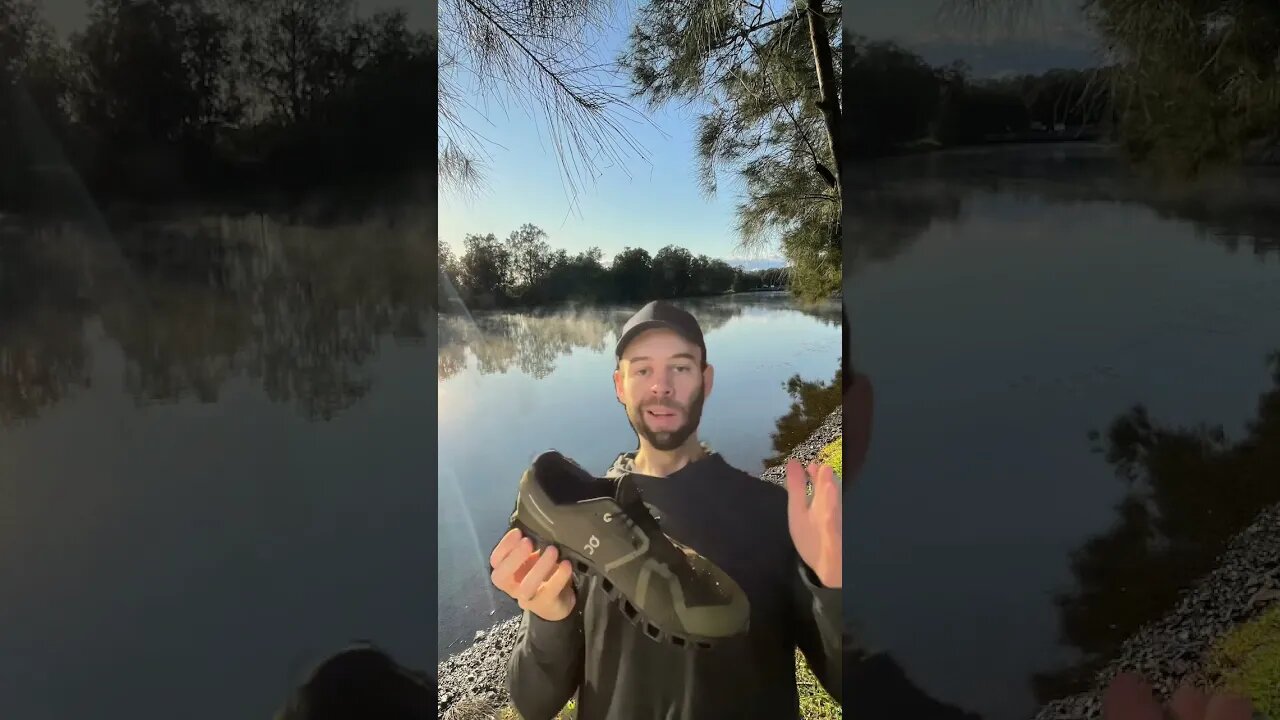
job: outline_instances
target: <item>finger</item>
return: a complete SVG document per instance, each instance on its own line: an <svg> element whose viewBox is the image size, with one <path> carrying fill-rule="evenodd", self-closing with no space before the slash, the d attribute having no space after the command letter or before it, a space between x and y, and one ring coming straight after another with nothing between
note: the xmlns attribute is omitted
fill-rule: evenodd
<svg viewBox="0 0 1280 720"><path fill-rule="evenodd" d="M490 568L496 568L501 561L516 547L523 535L519 529L513 528L506 533L492 551L489 560Z"/></svg>
<svg viewBox="0 0 1280 720"><path fill-rule="evenodd" d="M1177 720L1203 720L1208 706L1209 700L1208 696L1203 692L1189 683L1183 683L1174 694L1170 703L1170 709Z"/></svg>
<svg viewBox="0 0 1280 720"><path fill-rule="evenodd" d="M523 538L518 541L517 546L503 558L491 574L491 580L495 586L509 594L515 586L513 579L516 572L526 561L533 549L532 542L527 538Z"/></svg>
<svg viewBox="0 0 1280 720"><path fill-rule="evenodd" d="M1224 694L1215 696L1209 700L1203 720L1250 720L1253 715L1252 703L1246 698L1238 695Z"/></svg>
<svg viewBox="0 0 1280 720"><path fill-rule="evenodd" d="M1102 706L1104 720L1162 720L1162 711L1147 683L1136 675L1125 673L1116 677L1109 685L1103 697Z"/></svg>
<svg viewBox="0 0 1280 720"><path fill-rule="evenodd" d="M535 551L526 555L521 563L512 576L511 581L512 586L518 586L523 580L539 558L540 556L539 552Z"/></svg>
<svg viewBox="0 0 1280 720"><path fill-rule="evenodd" d="M543 586L542 592L551 595L559 595L571 581L573 576L573 565L568 561L561 561L557 566L555 571Z"/></svg>
<svg viewBox="0 0 1280 720"><path fill-rule="evenodd" d="M555 568L558 557L558 553L555 547L550 547L543 551L518 585L517 599L526 602L531 601L538 593L544 582L549 579Z"/></svg>
<svg viewBox="0 0 1280 720"><path fill-rule="evenodd" d="M815 506L821 501L821 517L838 532L840 524L842 505L839 497L840 493L833 467L824 464L820 468L815 490Z"/></svg>
<svg viewBox="0 0 1280 720"><path fill-rule="evenodd" d="M788 459L786 467L786 487L788 494L788 511L789 519L793 524L802 519L807 505L806 491L807 483L807 477L804 469L796 459Z"/></svg>

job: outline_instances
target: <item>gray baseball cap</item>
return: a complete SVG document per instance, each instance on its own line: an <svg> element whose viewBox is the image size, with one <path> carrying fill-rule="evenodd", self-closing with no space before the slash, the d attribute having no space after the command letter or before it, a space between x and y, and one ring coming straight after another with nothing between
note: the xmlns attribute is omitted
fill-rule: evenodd
<svg viewBox="0 0 1280 720"><path fill-rule="evenodd" d="M702 331L696 319L688 312L666 301L653 301L644 306L629 319L623 327L616 346L616 356L620 359L626 346L640 334L651 329L664 328L675 332L688 341L697 345L702 350L702 362L706 363L706 347Z"/></svg>

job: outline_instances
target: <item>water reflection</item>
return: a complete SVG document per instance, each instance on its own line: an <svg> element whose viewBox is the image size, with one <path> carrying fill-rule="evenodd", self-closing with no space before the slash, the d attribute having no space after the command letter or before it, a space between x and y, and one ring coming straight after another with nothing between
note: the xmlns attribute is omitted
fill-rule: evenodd
<svg viewBox="0 0 1280 720"><path fill-rule="evenodd" d="M33 226L9 225L0 230L0 422L29 420L90 381L84 333L91 328L117 344L125 356L124 388L138 405L194 400L212 404L232 379L254 381L272 401L292 405L308 419L329 420L364 397L372 387L368 367L383 339L416 344L424 342L434 318L434 258L423 229L403 228L392 232L376 223L330 228L286 226L255 216L140 224L118 229L108 240L73 224Z"/></svg>
<svg viewBox="0 0 1280 720"><path fill-rule="evenodd" d="M80 295L81 277L56 255L59 247L40 233L14 238L0 237L0 426L30 420L71 393L90 384L88 355L83 330L91 306Z"/></svg>
<svg viewBox="0 0 1280 720"><path fill-rule="evenodd" d="M1164 219L1186 221L1196 226L1201 238L1218 244L1231 253L1246 251L1263 258L1280 250L1280 211L1275 180L1280 177L1280 168L1251 168L1234 175L1213 176L1191 185L1163 185L1149 182L1126 167L1115 152L1104 146L1076 144L1069 147L1039 146L957 151L892 159L856 168L843 218L858 246L856 267L894 261L937 222L957 220L978 194L997 194L1064 205L1103 203L1145 206Z"/></svg>
<svg viewBox="0 0 1280 720"><path fill-rule="evenodd" d="M789 411L776 420L776 429L771 435L775 455L763 460L763 467L768 468L784 464L792 451L811 436L822 424L825 419L840 406L843 385L842 380L842 369L838 368L831 382L807 381L797 374L788 379L784 385L792 401Z"/></svg>
<svg viewBox="0 0 1280 720"><path fill-rule="evenodd" d="M1273 387L1260 396L1255 417L1240 440L1229 439L1223 426L1205 424L1183 427L1155 420L1141 404L1116 418L1104 436L1095 432L1098 449L1130 489L1117 508L1118 520L1109 531L1088 541L1074 553L1071 566L1078 587L1057 597L1063 639L1086 654L1086 662L1035 676L1033 684L1037 697L1043 702L1085 690L1097 669L1142 625L1172 609L1179 592L1209 571L1231 537L1254 518L1259 510L1280 500L1280 407L1280 351L1267 359Z"/></svg>
<svg viewBox="0 0 1280 720"><path fill-rule="evenodd" d="M468 316L442 315L438 324L440 345L438 373L441 380L450 378L467 369L471 362L480 374L498 374L516 370L535 379L546 378L556 369L556 361L578 349L605 352L611 338L636 308L629 306L568 306L530 312L479 312ZM841 323L840 306L834 302L799 304L786 293L763 293L714 298L680 300L680 304L696 316L706 335L753 309L782 309L798 312L821 321L825 326L837 326Z"/></svg>

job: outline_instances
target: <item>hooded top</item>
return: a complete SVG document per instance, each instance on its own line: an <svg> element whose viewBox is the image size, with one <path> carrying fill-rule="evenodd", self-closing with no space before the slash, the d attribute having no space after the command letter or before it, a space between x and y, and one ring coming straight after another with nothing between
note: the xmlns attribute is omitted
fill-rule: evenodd
<svg viewBox="0 0 1280 720"><path fill-rule="evenodd" d="M633 475L646 504L670 537L700 552L730 575L746 593L752 608L748 633L719 642L711 649L683 648L649 639L605 594L596 575L578 576L576 607L566 619L550 623L526 611L508 667L508 688L513 706L525 720L550 720L576 693L578 720L688 720L750 718L789 720L800 718L795 672L795 651L799 647L823 687L837 700L841 699L842 590L822 587L797 555L788 528L786 490L730 466L719 454L711 453L664 478ZM634 453L620 455L606 474L613 478L633 471Z"/></svg>

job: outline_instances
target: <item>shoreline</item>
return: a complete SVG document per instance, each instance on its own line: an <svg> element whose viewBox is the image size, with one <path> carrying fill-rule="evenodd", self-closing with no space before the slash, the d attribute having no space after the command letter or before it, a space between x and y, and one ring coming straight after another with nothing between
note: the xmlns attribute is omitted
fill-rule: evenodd
<svg viewBox="0 0 1280 720"><path fill-rule="evenodd" d="M517 615L500 621L488 629L471 645L439 662L437 666L438 690L437 714L443 718L450 709L466 700L478 701L477 705L496 708L505 704L507 700L505 684L506 662L515 641L521 617ZM826 417L821 425L802 443L791 452L790 456L806 463L814 459L825 446L842 435L842 411L838 409ZM785 466L780 465L765 470L759 478L780 485L785 478Z"/></svg>
<svg viewBox="0 0 1280 720"><path fill-rule="evenodd" d="M1094 678L1089 690L1045 704L1034 716L1034 720L1095 720L1101 716L1101 693L1112 679L1121 672L1136 672L1146 677L1160 695L1167 699L1180 683L1188 679L1202 686L1210 684L1206 663L1215 644L1233 629L1256 618L1280 601L1280 503L1261 510L1252 523L1234 536L1216 562L1215 567L1181 595L1174 608L1163 617L1145 625L1121 645L1119 652Z"/></svg>

